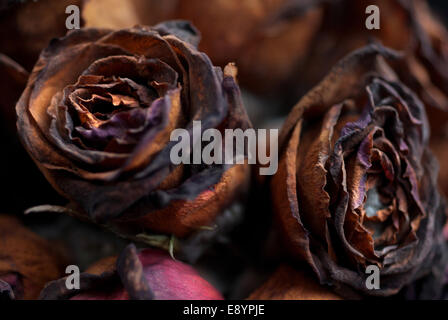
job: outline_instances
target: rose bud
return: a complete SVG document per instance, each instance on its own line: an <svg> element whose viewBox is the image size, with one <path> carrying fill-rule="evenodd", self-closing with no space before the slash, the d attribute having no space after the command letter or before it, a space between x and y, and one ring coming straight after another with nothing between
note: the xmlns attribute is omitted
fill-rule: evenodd
<svg viewBox="0 0 448 320"><path fill-rule="evenodd" d="M81 300L200 300L223 300L221 294L209 283L205 280L190 266L181 262L173 260L169 255L160 250L144 249L138 252L135 246L130 244L121 254L118 258L107 258L99 262L80 275L80 290L67 289L66 282L67 278L60 279L49 283L41 293L40 298L46 300L58 300L62 299Z"/></svg>
<svg viewBox="0 0 448 320"><path fill-rule="evenodd" d="M21 225L18 220L12 217L4 215L0 215L0 298L5 297L11 299L36 299L46 283L60 277L64 272L65 264L65 260L57 250L47 241L41 238Z"/></svg>
<svg viewBox="0 0 448 320"><path fill-rule="evenodd" d="M250 126L235 78L236 68L229 64L223 72L212 64L207 56L195 49L200 37L195 28L187 22L171 21L152 27L141 26L114 31L102 29L83 29L69 32L66 37L53 41L42 53L25 90L17 105L19 135L25 147L42 172L58 192L70 201L70 214L97 222L118 233L133 239L142 234L163 234L184 238L205 228L214 227L220 213L239 198L246 187L249 166L242 164L198 164L192 165L174 164L171 158L171 149L180 142L171 140L172 130L184 127L193 138L192 144L197 146L199 135L192 134L194 121L201 121L201 133L210 128L221 130L238 128L244 130Z"/></svg>
<svg viewBox="0 0 448 320"><path fill-rule="evenodd" d="M292 257L307 262L322 284L329 284L342 297L389 296L399 292L404 285L432 273L439 278L446 265L445 243L442 233L445 217L444 199L440 197L437 187L438 164L428 148L429 128L424 107L417 96L398 80L381 56L391 59L399 59L396 53L380 46L370 45L352 53L335 66L322 82L301 99L288 116L280 134L281 151L279 168L271 183L274 207L281 231ZM380 286L368 280L368 266L379 272Z"/></svg>
<svg viewBox="0 0 448 320"><path fill-rule="evenodd" d="M300 270L296 270L288 265L281 265L274 273L261 287L256 290L249 296L248 300L341 300L341 298L335 294L329 289L321 285L314 279L312 275Z"/></svg>
<svg viewBox="0 0 448 320"><path fill-rule="evenodd" d="M0 44L1 52L12 58L23 66L27 71L31 70L37 59L41 50L45 48L52 38L62 36L67 32L66 21L69 16L66 12L66 8L71 5L75 5L81 9L82 0L22 0L18 1L5 1L9 3L0 5Z"/></svg>

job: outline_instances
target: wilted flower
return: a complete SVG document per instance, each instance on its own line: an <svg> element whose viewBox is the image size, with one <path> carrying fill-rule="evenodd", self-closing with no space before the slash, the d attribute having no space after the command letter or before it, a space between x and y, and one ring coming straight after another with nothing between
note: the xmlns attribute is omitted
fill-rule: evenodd
<svg viewBox="0 0 448 320"><path fill-rule="evenodd" d="M330 289L320 285L313 277L313 275L303 271L297 270L287 265L281 265L268 280L268 281L250 295L248 299L251 300L340 300L341 298L332 292Z"/></svg>
<svg viewBox="0 0 448 320"><path fill-rule="evenodd" d="M4 215L0 215L0 295L12 299L36 299L46 283L58 278L63 274L65 266L64 265L65 260L55 248L55 246L23 227L15 218Z"/></svg>
<svg viewBox="0 0 448 320"><path fill-rule="evenodd" d="M236 68L231 64L222 72L220 68L214 67L206 55L196 50L199 37L196 29L187 22L173 20L151 28L144 26L114 31L99 29L82 29L71 32L65 37L54 41L42 53L17 107L19 135L29 153L49 181L60 194L70 200L73 214L108 226L121 234L133 236L142 233L157 233L172 234L181 238L201 229L212 226L219 213L239 195L245 186L248 170L247 165L173 165L170 159L171 147L179 142L169 140L172 130L185 127L191 134L193 120L201 121L202 132L209 128L226 129L240 128L246 130L250 125L240 99L240 93L235 80Z"/></svg>
<svg viewBox="0 0 448 320"><path fill-rule="evenodd" d="M336 65L321 83L300 100L291 112L282 129L280 140L282 151L279 170L272 180L273 201L281 229L293 257L304 260L310 265L322 284L331 284L338 293L347 297L362 295L388 296L396 293L405 285L432 272L437 276L441 275L446 262L442 232L445 218L444 202L437 189L438 166L428 147L429 128L424 107L419 98L396 78L379 54L392 59L397 59L395 52L373 45L356 51ZM379 266L381 280L380 289L370 290L366 284L366 268L370 265Z"/></svg>
<svg viewBox="0 0 448 320"><path fill-rule="evenodd" d="M84 300L211 300L219 300L223 299L220 293L209 283L205 280L189 265L172 259L169 255L162 251L150 249L144 249L138 252L134 245L129 245L118 258L107 258L99 262L80 275L80 290L68 290L66 284L66 278L54 281L48 284L41 294L40 298L48 300L61 299Z"/></svg>

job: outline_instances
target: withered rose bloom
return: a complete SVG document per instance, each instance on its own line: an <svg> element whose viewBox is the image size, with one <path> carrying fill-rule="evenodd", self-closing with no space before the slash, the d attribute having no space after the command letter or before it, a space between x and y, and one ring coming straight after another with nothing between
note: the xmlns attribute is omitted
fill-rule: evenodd
<svg viewBox="0 0 448 320"><path fill-rule="evenodd" d="M114 31L102 29L83 29L69 32L66 37L53 41L42 53L34 69L27 86L17 105L19 135L29 153L45 176L59 193L71 201L70 212L79 217L88 219L104 225L123 235L135 236L142 233L174 235L180 239L206 227L213 227L220 212L236 199L245 187L248 165L173 165L170 159L171 148L179 141L170 141L171 132L177 128L186 128L192 136L192 124L194 120L201 121L202 132L209 128L226 129L240 128L244 130L250 126L235 79L236 68L229 64L223 72L219 67L214 67L207 56L195 49L200 38L195 28L187 22L171 21L152 27L141 26Z"/></svg>
<svg viewBox="0 0 448 320"><path fill-rule="evenodd" d="M249 296L248 300L341 300L341 297L333 293L330 289L320 285L314 278L312 274L307 273L302 270L297 270L287 265L281 265L261 287L256 290Z"/></svg>
<svg viewBox="0 0 448 320"><path fill-rule="evenodd" d="M307 262L322 284L330 284L342 297L357 297L365 295L388 296L398 293L404 286L419 278L437 279L430 291L436 295L440 294L441 278L447 261L442 229L446 220L444 201L440 196L437 187L438 164L428 148L429 128L424 107L418 96L400 82L383 58L399 59L393 51L375 45L371 45L354 52L335 66L322 82L301 99L288 116L280 135L281 157L277 174L272 179L272 189L274 206L281 230L292 256ZM379 267L381 284L380 289L369 290L366 285L366 268L371 264ZM422 298L429 293L421 291Z"/></svg>
<svg viewBox="0 0 448 320"><path fill-rule="evenodd" d="M41 238L21 225L15 218L5 215L0 215L0 298L13 299L36 299L46 283L59 278L64 272L66 263L64 257L55 249L55 245Z"/></svg>
<svg viewBox="0 0 448 320"><path fill-rule="evenodd" d="M50 282L41 293L40 299L49 300L60 300L64 299L79 300L200 300L223 300L222 295L209 283L204 279L190 266L179 261L173 260L169 255L162 251L150 249L144 249L139 252L134 245L129 245L118 258L107 258L98 262L80 275L80 290L67 290L66 278Z"/></svg>

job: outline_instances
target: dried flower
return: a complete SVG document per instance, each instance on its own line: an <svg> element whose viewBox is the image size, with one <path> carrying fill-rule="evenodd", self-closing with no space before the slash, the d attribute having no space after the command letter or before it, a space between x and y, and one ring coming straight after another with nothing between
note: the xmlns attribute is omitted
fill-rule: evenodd
<svg viewBox="0 0 448 320"><path fill-rule="evenodd" d="M170 159L171 147L178 142L170 140L171 132L177 128L185 128L191 133L193 120L201 121L203 131L209 128L227 129L240 128L244 130L250 126L233 73L234 66L230 65L222 72L220 68L214 67L206 55L195 49L200 37L195 28L185 21L170 21L151 28L144 26L114 31L99 29L82 29L71 32L65 37L54 41L42 53L17 107L19 134L25 147L45 176L59 193L70 200L73 214L105 225L121 234L133 236L143 233L162 233L185 237L202 228L212 226L218 214L236 198L246 186L248 165L173 165Z"/></svg>
<svg viewBox="0 0 448 320"><path fill-rule="evenodd" d="M397 60L397 53L373 44L353 53L336 65L318 86L313 89L294 107L285 123L280 136L282 154L278 171L272 181L273 201L281 229L293 257L303 259L310 265L322 284L331 283L338 293L346 297L365 295L389 296L396 293L405 285L433 271L437 275L436 269L444 269L446 262L442 232L445 216L444 203L437 190L437 162L429 150L429 128L424 107L419 98L396 78L379 55ZM382 286L377 290L370 290L366 285L366 268L370 265L379 266Z"/></svg>

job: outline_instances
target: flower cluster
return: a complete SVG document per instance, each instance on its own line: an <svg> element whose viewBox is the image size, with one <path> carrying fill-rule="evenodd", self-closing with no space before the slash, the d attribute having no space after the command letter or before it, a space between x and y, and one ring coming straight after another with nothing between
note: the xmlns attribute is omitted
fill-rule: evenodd
<svg viewBox="0 0 448 320"><path fill-rule="evenodd" d="M0 137L2 144L0 179L3 185L0 222L0 299L117 300L326 299L398 298L413 299L448 299L448 231L446 197L448 190L448 32L424 0L379 0L374 3L381 17L377 29L366 27L368 0L261 0L251 1L229 0L77 0L10 1L0 6ZM79 8L79 29L67 31L67 6Z"/></svg>

